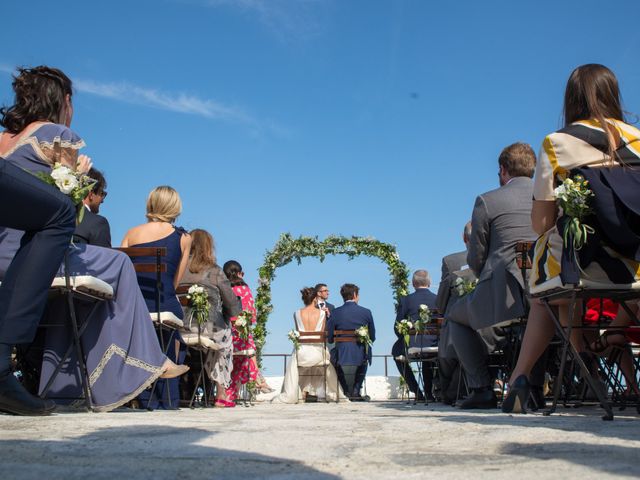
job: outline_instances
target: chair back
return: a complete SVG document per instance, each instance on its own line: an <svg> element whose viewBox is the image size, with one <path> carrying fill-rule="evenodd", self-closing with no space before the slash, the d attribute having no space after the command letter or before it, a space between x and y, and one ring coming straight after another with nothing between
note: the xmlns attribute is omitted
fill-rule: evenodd
<svg viewBox="0 0 640 480"><path fill-rule="evenodd" d="M521 241L516 244L516 262L518 267L521 271L523 277L523 281L526 282L526 271L532 269L531 257L530 259L529 253L533 247L534 243L530 241Z"/></svg>
<svg viewBox="0 0 640 480"><path fill-rule="evenodd" d="M160 312L162 284L162 279L161 274L167 271L167 265L162 260L167 254L167 247L120 247L115 249L121 251L131 258L142 257L155 257L155 262L148 262L134 263L134 271L142 273L156 273L155 300L156 311L158 316L159 321Z"/></svg>
<svg viewBox="0 0 640 480"><path fill-rule="evenodd" d="M358 338L354 330L334 330L334 343L343 343L347 342L356 343L358 342Z"/></svg>
<svg viewBox="0 0 640 480"><path fill-rule="evenodd" d="M327 339L327 335L325 331L298 331L299 334L298 343L303 344L326 344Z"/></svg>

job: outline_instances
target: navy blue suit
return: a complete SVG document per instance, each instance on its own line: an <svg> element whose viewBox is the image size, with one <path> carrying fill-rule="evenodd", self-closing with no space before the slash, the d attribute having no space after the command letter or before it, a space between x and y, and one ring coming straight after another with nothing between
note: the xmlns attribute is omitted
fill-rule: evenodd
<svg viewBox="0 0 640 480"><path fill-rule="evenodd" d="M336 370L346 396L358 396L367 371L367 364L371 364L372 352L371 345L366 353L364 344L352 342L337 342L331 353L331 361ZM335 330L355 330L360 327L367 326L371 340L375 342L375 328L371 311L352 301L347 301L344 305L335 309L327 321L327 335L329 343L333 343ZM357 367L353 388L346 382L342 366Z"/></svg>
<svg viewBox="0 0 640 480"><path fill-rule="evenodd" d="M44 310L50 285L63 259L64 253L69 246L75 226L75 209L71 201L56 188L49 185L29 173L7 161L0 158L0 226L12 228L25 231L20 246L6 272L0 288L0 344L10 345L31 343Z"/></svg>
<svg viewBox="0 0 640 480"><path fill-rule="evenodd" d="M427 288L418 288L416 291L402 298L397 310L396 321L409 318L414 321L419 319L419 306L423 304L427 305L431 310L436 309L436 300L437 296ZM419 387L412 371L405 362L395 360L396 365L400 373L404 378L410 391L417 395L419 391ZM394 358L405 355L405 347L404 340L395 328L394 322L394 332L398 338L392 348L392 354ZM424 385L424 389L427 393L431 393L431 371L427 362L423 362Z"/></svg>

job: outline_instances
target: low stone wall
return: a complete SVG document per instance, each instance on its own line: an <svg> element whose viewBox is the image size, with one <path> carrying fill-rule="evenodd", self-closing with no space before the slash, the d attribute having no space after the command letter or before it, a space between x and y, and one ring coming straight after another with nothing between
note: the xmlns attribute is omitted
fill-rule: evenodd
<svg viewBox="0 0 640 480"><path fill-rule="evenodd" d="M388 400L401 399L400 376L367 376L365 383L366 387L366 394L370 396L372 400ZM280 392L284 376L271 376L265 377L269 385L276 390L270 394L260 394L257 398L258 401L267 401ZM362 394L365 393L364 388Z"/></svg>

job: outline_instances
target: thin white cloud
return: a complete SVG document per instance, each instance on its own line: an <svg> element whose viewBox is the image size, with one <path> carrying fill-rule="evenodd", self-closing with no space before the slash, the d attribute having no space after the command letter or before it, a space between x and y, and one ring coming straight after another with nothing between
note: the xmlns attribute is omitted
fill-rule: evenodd
<svg viewBox="0 0 640 480"><path fill-rule="evenodd" d="M183 93L170 93L156 89L143 87L127 82L115 82L109 83L79 78L73 78L74 89L79 92L121 102L190 115L195 115L210 119L241 125L250 129L253 134L258 135L269 133L278 136L289 136L291 132L285 127L270 119L259 120L239 107L227 105L217 101ZM15 73L16 68L0 62L0 72L8 74Z"/></svg>
<svg viewBox="0 0 640 480"><path fill-rule="evenodd" d="M165 110L187 114L197 115L209 118L252 125L257 125L258 122L240 108L228 106L216 101L182 93L175 94L163 92L159 90L141 87L127 82L111 83L105 83L84 79L74 79L74 86L77 91L115 100Z"/></svg>

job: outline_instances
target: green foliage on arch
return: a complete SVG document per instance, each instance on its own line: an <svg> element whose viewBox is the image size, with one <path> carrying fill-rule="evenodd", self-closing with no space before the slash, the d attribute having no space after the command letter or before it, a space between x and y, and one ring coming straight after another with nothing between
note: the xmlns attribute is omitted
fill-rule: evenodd
<svg viewBox="0 0 640 480"><path fill-rule="evenodd" d="M327 255L347 255L350 260L357 256L364 255L378 258L385 263L391 276L390 285L393 290L396 306L401 297L408 295L408 269L405 263L401 261L394 246L369 237L347 237L331 235L321 242L317 237L301 236L294 239L289 232L281 235L274 248L266 253L264 263L259 269L259 285L256 296L257 322L253 330L253 335L259 352L262 348L266 340L267 331L266 326L269 315L273 309L271 302L271 284L275 278L276 269L286 265L295 259L299 265L303 257L316 257L322 262Z"/></svg>

